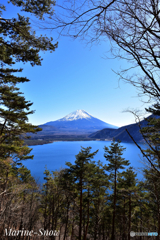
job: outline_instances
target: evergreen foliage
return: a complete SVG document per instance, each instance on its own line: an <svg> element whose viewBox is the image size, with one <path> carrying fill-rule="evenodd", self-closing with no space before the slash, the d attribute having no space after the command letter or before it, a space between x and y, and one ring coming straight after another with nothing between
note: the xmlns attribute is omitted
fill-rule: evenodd
<svg viewBox="0 0 160 240"><path fill-rule="evenodd" d="M111 144L110 149L107 147L103 148L105 149L105 153L104 156L109 163L108 164L105 168L107 171L111 172L110 177L113 183L114 198L113 201L113 209L112 226L112 234L111 239L114 240L115 240L115 221L116 211L117 193L117 174L120 169L124 169L125 167L123 166L127 166L129 165L129 161L122 158L123 152L126 149L122 147L119 142L117 142L113 141Z"/></svg>
<svg viewBox="0 0 160 240"><path fill-rule="evenodd" d="M14 161L23 160L34 156L28 156L31 150L28 147L23 145L25 134L30 132L35 133L41 129L29 123L28 122L28 115L34 113L30 108L33 104L29 101L27 101L17 86L18 83L28 82L29 79L17 76L17 73L22 72L22 69L16 68L16 62L22 62L24 63L29 62L32 66L41 65L41 58L39 54L40 50L47 51L54 51L58 44L52 44L52 39L42 36L38 37L31 27L29 19L19 14L18 14L17 18L6 19L3 15L6 6L0 5L1 12L0 13L0 160L2 161L8 158L12 158ZM32 1L26 1L12 0L11 3L21 8L21 10L32 13L38 18L42 18L45 13L51 15L54 1L36 1L36 3Z"/></svg>
<svg viewBox="0 0 160 240"><path fill-rule="evenodd" d="M141 133L142 133L144 138L148 145L149 146L147 150L145 150L146 153L150 161L152 169L154 165L154 170L160 174L160 105L158 104L154 104L153 106L147 109L146 109L149 113L153 113L152 114L149 118L145 119L148 121L148 126L141 129Z"/></svg>
<svg viewBox="0 0 160 240"><path fill-rule="evenodd" d="M68 176L73 178L72 180L74 183L75 190L77 193L77 197L79 200L79 204L78 202L79 208L79 239L81 240L82 238L82 222L84 218L83 199L83 194L87 189L88 195L88 199L89 197L90 187L89 182L91 181L90 177L92 176L94 169L95 168L91 165L91 160L98 151L98 150L92 153L90 153L91 147L87 147L89 148L82 148L78 155L76 155L76 158L75 165L73 165L70 163L66 163L67 166L69 166L69 170L66 172L66 176L68 180ZM83 226L86 228L86 232L88 227L86 226L87 227ZM87 204L89 205L89 198ZM85 233L85 237L87 234L88 233Z"/></svg>
<svg viewBox="0 0 160 240"><path fill-rule="evenodd" d="M89 158L94 156L96 152L90 153L91 148L82 148L77 156L74 164L67 162L67 168L60 171L53 172L45 171L45 175L46 183L44 184L45 188L42 193L41 198L45 203L43 202L42 212L45 219L51 223L47 227L51 230L53 215L56 220L56 226L60 233L60 239L66 240L69 239L79 239L81 228L81 239L92 240L120 239L127 240L131 239L130 232L159 232L159 188L158 184L159 178L154 179L150 171L145 169L144 181L138 181L136 174L132 167L125 169L130 163L122 157L124 149L118 142L113 142L109 148L105 148L105 156L108 160L108 165L102 164L99 160L97 163ZM54 201L48 201L54 197ZM140 238L145 240L149 237ZM54 216L51 209L55 211ZM116 170L116 180L115 177L115 168ZM119 172L120 168L124 170ZM111 171L108 176L109 169ZM135 239L139 240L139 236Z"/></svg>
<svg viewBox="0 0 160 240"><path fill-rule="evenodd" d="M44 173L44 183L42 189L38 187L30 173L31 172L22 165L17 168L16 163L12 163L8 160L4 163L8 164L8 172L3 168L0 169L1 176L0 183L1 190L0 199L0 212L1 216L0 223L0 236L4 235L4 228L15 230L28 229L37 232L41 229L51 231L55 230L59 233L59 237L51 236L46 236L46 239L62 240L73 239L71 240L79 239L81 228L81 239L86 240L104 240L114 238L116 240L121 239L126 240L130 239L130 231L139 232L159 232L159 224L160 220L159 211L160 204L159 187L159 179L158 172L155 177L154 169L144 169L144 180L139 182L132 167L125 169L129 162L123 158L123 153L124 149L119 143L113 142L109 149L105 147L105 157L109 159L108 164L103 164L100 161L96 162L91 159L96 155L97 151L91 153L91 148L82 148L80 152L76 155L76 159L74 164L68 162L66 168L59 171L50 172L47 168ZM140 239L147 240L148 236ZM35 235L31 239L37 239ZM119 172L120 168L124 171ZM116 170L116 179L115 176L115 168ZM141 237L136 237L137 240Z"/></svg>
<svg viewBox="0 0 160 240"><path fill-rule="evenodd" d="M21 164L21 160L25 160L29 158L33 158L33 156L29 156L31 149L24 145L24 138L28 138L27 133L35 133L41 129L29 123L28 122L28 115L34 113L30 109L32 103L26 100L23 94L17 86L20 83L24 83L30 81L25 77L21 77L19 73L21 73L23 69L17 67L16 63L30 63L32 66L39 65L40 67L42 59L40 55L40 51L54 51L57 45L52 43L52 38L50 39L45 36L36 36L36 33L32 30L29 18L19 14L18 13L17 18L4 18L5 6L0 3L0 239L7 239L8 237L4 236L4 230L10 228L16 230L28 229L29 231L34 230L39 217L39 189L34 179L31 175L29 170ZM51 16L53 13L53 9L54 1L50 0L49 1L11 0L10 3L15 5L24 11L33 14L39 19L43 19L45 13ZM20 237L15 238L20 240Z"/></svg>

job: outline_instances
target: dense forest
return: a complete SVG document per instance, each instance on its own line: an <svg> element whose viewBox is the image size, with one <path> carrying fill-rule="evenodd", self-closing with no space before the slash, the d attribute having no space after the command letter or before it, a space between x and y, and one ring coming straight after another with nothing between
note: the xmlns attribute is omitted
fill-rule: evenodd
<svg viewBox="0 0 160 240"><path fill-rule="evenodd" d="M91 239L95 240L120 239L126 240L130 239L130 232L156 232L160 235L160 214L159 175L154 172L152 168L148 167L143 169L144 181L139 181L136 176L138 176L130 165L129 160L124 160L123 155L124 149L119 142L113 142L109 148L104 147L104 155L107 164L103 165L100 161L96 162L93 159L97 152L91 152L91 147L83 148L76 156L75 164L66 163L66 168L59 171L50 172L46 169L44 173L44 183L42 187L38 186L28 170L22 165L17 167L8 163L5 168L1 169L1 193L0 197L1 203L0 235L2 236L10 233L10 236L1 237L4 239L38 239L34 232L38 233L41 239L70 239ZM20 237L22 229L28 230ZM133 239L148 239L143 237L138 236ZM58 236L55 236L56 229ZM27 235L32 231L31 236Z"/></svg>
<svg viewBox="0 0 160 240"><path fill-rule="evenodd" d="M18 87L18 83L24 83L30 81L25 77L19 77L22 69L17 67L16 63L25 63L29 62L32 66L41 65L40 51L55 51L58 43L53 43L53 39L45 36L37 36L31 27L30 18L18 14L17 18L4 18L5 6L0 3L0 239L23 239L88 240L130 240L130 231L137 232L158 232L157 236L151 239L159 239L160 231L160 118L153 117L160 116L160 99L159 76L160 63L159 51L160 25L159 10L160 4L159 0L139 0L85 1L75 8L75 4L71 4L69 9L62 8L70 14L70 22L66 22L60 17L55 19L54 11L55 2L51 0L36 1L28 0L10 0L9 2L24 11L35 16L37 20L43 21L47 18L53 20L53 29L58 28L73 30L75 38L79 36L85 37L88 31L94 26L91 41L105 34L121 50L126 53L121 55L118 50L116 57L124 58L135 64L133 68L139 67L142 71L140 75L135 74L130 78L123 75L128 70L118 73L121 78L135 86L143 95L148 96L151 101L150 107L145 111L154 115L147 119L148 125L140 130L147 145L145 150L139 146L129 132L128 133L131 138L140 149L146 163L143 170L144 180L140 182L128 159L123 158L124 149L120 142L113 141L109 148L104 147L105 166L100 161L95 163L94 158L97 152L91 152L91 148L82 148L76 156L74 165L68 162L65 169L50 172L46 169L44 173L44 183L42 187L38 185L28 169L22 165L22 161L34 157L30 155L31 150L23 141L29 138L28 133L35 133L42 130L28 122L28 115L34 113L30 109L32 103L26 100ZM149 238L142 236L134 236L134 239L144 240Z"/></svg>

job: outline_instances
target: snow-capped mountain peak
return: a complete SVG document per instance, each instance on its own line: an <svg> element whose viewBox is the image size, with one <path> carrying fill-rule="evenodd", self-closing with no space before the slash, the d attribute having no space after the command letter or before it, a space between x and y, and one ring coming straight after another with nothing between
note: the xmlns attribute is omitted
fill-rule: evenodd
<svg viewBox="0 0 160 240"><path fill-rule="evenodd" d="M43 125L48 125L53 126L57 129L59 129L56 131L67 132L68 135L68 132L90 132L90 133L97 130L97 131L102 129L105 128L118 128L99 119L94 117L85 111L83 110L78 110L73 112L58 120L54 121L47 122L47 123Z"/></svg>
<svg viewBox="0 0 160 240"><path fill-rule="evenodd" d="M63 118L58 121L71 121L81 119L90 119L92 116L85 111L83 110L79 110L75 111L67 115Z"/></svg>

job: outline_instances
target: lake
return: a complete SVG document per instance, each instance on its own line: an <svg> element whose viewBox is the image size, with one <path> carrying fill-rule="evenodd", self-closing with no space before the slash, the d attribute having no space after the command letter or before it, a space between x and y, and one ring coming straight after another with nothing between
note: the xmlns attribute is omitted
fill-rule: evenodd
<svg viewBox="0 0 160 240"><path fill-rule="evenodd" d="M27 168L31 170L31 174L40 182L42 183L43 181L43 174L46 165L47 169L51 171L58 170L61 168L65 168L65 162L69 162L74 163L75 159L75 155L77 155L81 149L81 145L83 147L87 147L91 146L92 147L91 152L96 151L98 148L99 150L97 154L93 160L97 161L100 160L104 163L107 163L104 157L104 146L110 146L111 142L109 141L81 141L65 142L61 141L63 142L54 142L49 144L34 146L30 146L34 149L30 153L34 155L34 160L28 159L30 160L23 161L23 163ZM129 165L131 166L137 171L138 177L138 178L142 178L141 170L140 169L144 166L142 162L143 160L142 155L140 151L134 143L121 143L122 146L126 148L126 149L123 156L125 159L129 160L131 164Z"/></svg>

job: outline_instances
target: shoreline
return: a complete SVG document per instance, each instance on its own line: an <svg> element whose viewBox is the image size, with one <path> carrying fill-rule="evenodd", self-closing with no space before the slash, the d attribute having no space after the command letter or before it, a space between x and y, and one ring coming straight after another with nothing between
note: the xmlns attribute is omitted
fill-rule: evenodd
<svg viewBox="0 0 160 240"><path fill-rule="evenodd" d="M75 142L80 141L112 141L112 139L85 139L81 138L83 139L79 139L75 138L77 139L68 139L52 140L28 140L24 142L26 144L24 145L32 146L41 145L57 142L66 142L77 141Z"/></svg>
<svg viewBox="0 0 160 240"><path fill-rule="evenodd" d="M61 139L59 140L31 140L25 141L25 145L30 146L35 146L48 144L56 142L70 142L85 141L105 141L105 142L109 141L113 141L113 139ZM131 143L136 144L132 141L126 141L123 143ZM144 142L137 142L140 144L144 144Z"/></svg>

